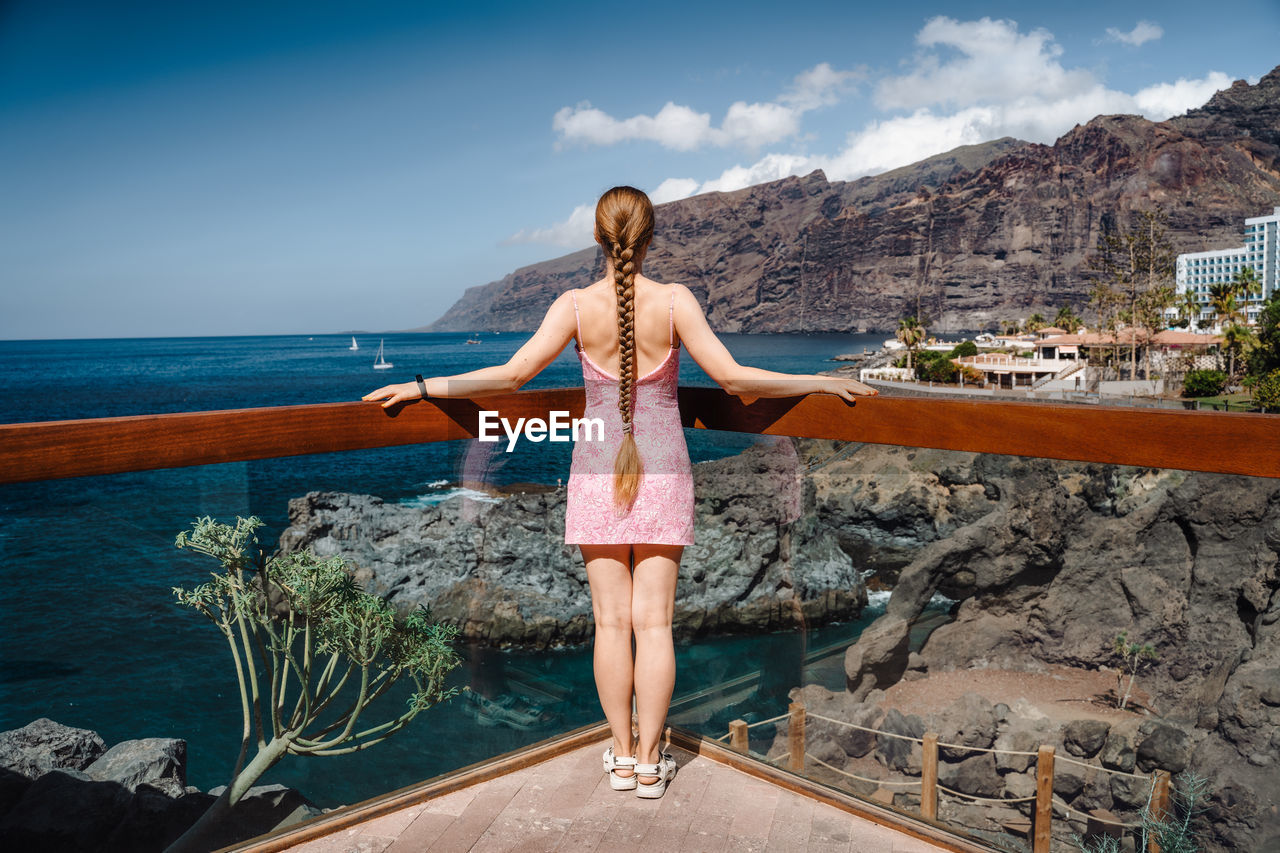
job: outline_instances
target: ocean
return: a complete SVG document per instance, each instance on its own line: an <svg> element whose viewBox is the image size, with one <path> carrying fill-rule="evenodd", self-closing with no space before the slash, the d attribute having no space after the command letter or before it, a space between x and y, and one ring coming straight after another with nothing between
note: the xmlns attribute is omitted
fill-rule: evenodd
<svg viewBox="0 0 1280 853"><path fill-rule="evenodd" d="M454 496L467 441L444 443L0 486L0 731L19 727L39 717L98 731L108 744L137 737L179 737L188 741L188 783L206 790L227 782L239 748L241 720L238 690L226 642L204 618L175 604L172 587L198 585L214 564L174 548L174 537L199 516L259 515L268 525L259 538L269 548L287 524L287 500L314 490L350 491L423 506ZM472 334L357 334L357 352L346 335L0 342L0 422L8 423L355 400L381 384L410 380L414 374L447 375L505 361L525 339L524 335L481 333L479 346L464 343ZM453 684L478 686L540 711L537 723L524 728L496 724L462 696L431 709L394 737L356 755L316 758L287 757L258 782L289 784L323 807L355 802L601 719L591 674L589 647L533 652L465 648ZM839 652L884 605L883 595L855 622L801 632L704 639L678 646L675 722L718 735L732 718L764 719L786 708L786 690L803 677L837 688L844 684ZM722 339L740 362L779 371L809 373L832 368L832 355L878 348L883 335L723 335ZM494 486L523 482L554 484L568 473L570 446L545 443L496 457L488 472ZM740 452L759 436L688 429L691 456L698 462ZM525 388L581 386L580 366L571 347ZM371 721L397 714L408 690L390 693L368 712ZM681 385L714 385L685 352L681 360ZM750 673L761 673L748 691L718 687ZM372 369L380 339L392 370ZM679 697L706 693L712 701L679 705Z"/></svg>

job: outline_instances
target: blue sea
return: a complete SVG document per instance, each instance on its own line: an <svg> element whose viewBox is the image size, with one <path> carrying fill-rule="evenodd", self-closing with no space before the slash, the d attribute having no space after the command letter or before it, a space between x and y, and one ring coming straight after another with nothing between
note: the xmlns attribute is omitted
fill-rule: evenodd
<svg viewBox="0 0 1280 853"><path fill-rule="evenodd" d="M268 524L260 539L269 548L286 525L288 500L314 490L341 490L425 506L457 493L458 472L469 442L444 443L0 486L0 731L19 727L39 717L98 731L109 744L136 737L178 737L188 740L190 784L206 789L227 782L238 752L241 728L239 694L227 645L210 622L175 604L172 588L202 583L213 564L174 548L174 537L198 516L258 515ZM351 352L349 335L0 342L0 423L350 401L385 383L410 380L414 374L447 375L505 361L524 340L523 335L481 333L479 346L464 344L470 334L356 334L360 349ZM355 802L601 719L591 674L589 647L530 653L467 648L452 682L542 710L540 722L526 729L494 724L461 696L429 710L388 741L351 756L284 759L259 782L292 785L322 807ZM690 705L674 720L718 735L732 717L772 717L787 705L786 691L803 677L843 685L840 650L883 605L882 599L855 623L782 634L706 639L679 647L676 697L707 692L712 701ZM722 339L740 362L779 371L810 373L832 368L832 355L878 348L883 335L724 335ZM541 444L531 451L495 455L489 471L494 486L526 482L553 485L568 474L569 446ZM698 462L739 452L761 437L689 429L690 452ZM526 388L581 387L581 368L570 347ZM378 722L397 713L408 691L399 691L371 708L367 718ZM682 385L714 385L686 354L681 363ZM717 686L758 671L748 690L727 688L717 705ZM372 370L380 339L392 370Z"/></svg>

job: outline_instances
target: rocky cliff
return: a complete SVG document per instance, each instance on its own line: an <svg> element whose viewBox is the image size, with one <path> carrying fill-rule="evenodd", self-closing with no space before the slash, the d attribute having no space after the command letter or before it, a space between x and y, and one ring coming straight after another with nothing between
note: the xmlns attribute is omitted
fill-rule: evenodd
<svg viewBox="0 0 1280 853"><path fill-rule="evenodd" d="M658 206L658 229L645 271L655 279L686 282L703 303L715 330L744 332L844 331L894 328L900 317L922 311L936 330L970 329L1070 302L1082 308L1089 291L1080 269L1107 219L1160 204L1170 212L1171 236L1180 252L1240 244L1244 217L1266 213L1280 203L1280 72L1279 67L1251 86L1241 81L1185 115L1157 124L1135 116L1103 116L1073 129L1049 147L1006 139L953 151L889 173L850 182L830 182L819 172L727 193L710 193ZM429 331L495 330L530 331L558 292L590 283L604 268L594 248L521 269L498 281L469 290Z"/></svg>
<svg viewBox="0 0 1280 853"><path fill-rule="evenodd" d="M1280 483L1254 478L868 446L854 458L834 464L815 479L815 497L823 526L836 532L847 551L896 580L886 610L846 653L847 701L856 703L903 680L946 671L998 668L1032 673L1056 665L1092 670L1121 666L1112 646L1118 633L1154 645L1158 658L1138 679L1150 696L1149 710L1179 745L1176 771L1190 766L1213 784L1211 850L1255 850L1280 841L1280 774L1280 579ZM956 600L952 621L932 631L916 654L909 650L913 626L936 591ZM1077 808L1097 807L1083 792Z"/></svg>

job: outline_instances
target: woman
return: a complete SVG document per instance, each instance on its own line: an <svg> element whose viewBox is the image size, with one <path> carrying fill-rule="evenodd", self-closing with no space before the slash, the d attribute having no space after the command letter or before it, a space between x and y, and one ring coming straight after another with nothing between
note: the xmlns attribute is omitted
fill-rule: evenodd
<svg viewBox="0 0 1280 853"><path fill-rule="evenodd" d="M678 569L684 547L693 543L694 506L691 468L675 398L680 344L723 389L745 400L824 393L850 400L878 392L852 379L780 373L739 365L711 330L696 298L684 285L657 283L640 272L654 229L653 205L643 192L626 186L609 189L597 203L595 235L606 259L605 277L585 288L564 293L551 305L537 333L504 365L413 383L385 386L363 397L386 407L423 396L470 397L516 390L547 366L573 340L583 368L587 401L584 416L604 421L604 440L575 443L566 504L566 543L580 546L590 586L595 620L594 670L600 701L614 738L603 759L612 787L649 798L661 797L676 769L673 759L659 748L676 676L672 624ZM632 742L632 695L638 721L638 742Z"/></svg>

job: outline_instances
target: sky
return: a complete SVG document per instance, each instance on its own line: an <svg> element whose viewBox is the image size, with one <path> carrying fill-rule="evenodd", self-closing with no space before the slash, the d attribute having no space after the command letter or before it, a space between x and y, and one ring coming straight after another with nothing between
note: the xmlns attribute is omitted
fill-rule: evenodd
<svg viewBox="0 0 1280 853"><path fill-rule="evenodd" d="M1217 17L1203 2L885 3L818 2L474 3L201 0L6 0L0 3L0 340L320 333L409 329L436 320L464 292L526 265L589 246L594 200L611 185L635 184L659 202L821 170L833 181L883 172L954 147L1009 135L1045 144L1100 113L1138 113L1158 121L1199 105L1236 78L1253 82L1280 63L1280 1L1239 0Z"/></svg>

